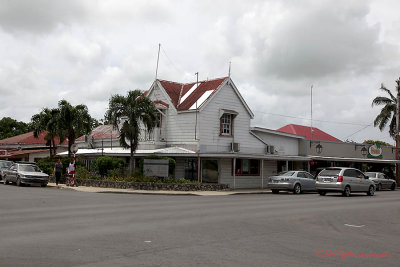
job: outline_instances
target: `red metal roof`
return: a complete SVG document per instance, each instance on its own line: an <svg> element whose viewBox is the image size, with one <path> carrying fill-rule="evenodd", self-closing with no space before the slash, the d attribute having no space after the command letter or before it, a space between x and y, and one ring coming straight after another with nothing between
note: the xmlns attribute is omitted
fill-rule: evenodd
<svg viewBox="0 0 400 267"><path fill-rule="evenodd" d="M312 127L313 132L311 136L311 127L299 125L291 124L289 124L285 126L278 129L276 130L282 132L303 136L307 139L314 140L329 141L338 142L342 142L342 141L315 127Z"/></svg>
<svg viewBox="0 0 400 267"><path fill-rule="evenodd" d="M208 97L206 101L213 95L220 86L228 77L218 78L218 79L203 81L199 81L197 88L192 91L189 95L185 97L184 101L181 99L191 90L193 86L197 86L195 82L193 83L185 84L174 82L162 80L158 80L166 92L169 96L171 101L177 110L181 111L185 110L189 110L199 99L205 92L209 91L213 91ZM178 102L181 100L181 103Z"/></svg>
<svg viewBox="0 0 400 267"><path fill-rule="evenodd" d="M119 134L118 130L114 129L113 130L113 125L101 125L92 130L92 131L90 134L90 136L92 136L94 140L103 139L108 139L112 138L115 139L119 138ZM75 140L80 141L85 141L85 136L82 136Z"/></svg>
<svg viewBox="0 0 400 267"><path fill-rule="evenodd" d="M48 131L44 131L39 134L38 138L35 138L32 132L27 133L8 138L1 140L0 139L0 144L46 144L47 142L44 138ZM59 145L59 139L57 136L55 139L56 144ZM66 139L63 143L63 144L67 144L67 140Z"/></svg>
<svg viewBox="0 0 400 267"><path fill-rule="evenodd" d="M8 150L7 155L0 156L0 157L4 158L16 156L21 155L36 153L41 152L50 151L47 149L39 149L35 150L21 150L9 151Z"/></svg>

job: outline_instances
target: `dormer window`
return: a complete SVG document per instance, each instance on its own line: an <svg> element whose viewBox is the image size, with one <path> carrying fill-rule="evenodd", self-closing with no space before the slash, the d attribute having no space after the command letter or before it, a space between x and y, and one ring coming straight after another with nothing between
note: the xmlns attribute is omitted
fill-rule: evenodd
<svg viewBox="0 0 400 267"><path fill-rule="evenodd" d="M234 115L225 113L221 116L220 121L220 135L225 136L232 136L232 128L233 120L233 116Z"/></svg>

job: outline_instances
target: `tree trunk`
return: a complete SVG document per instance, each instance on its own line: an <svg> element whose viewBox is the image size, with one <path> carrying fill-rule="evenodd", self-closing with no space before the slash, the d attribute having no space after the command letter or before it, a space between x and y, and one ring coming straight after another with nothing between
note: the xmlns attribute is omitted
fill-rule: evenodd
<svg viewBox="0 0 400 267"><path fill-rule="evenodd" d="M134 166L134 156L132 144L132 141L129 142L131 143L130 150L130 162L129 166L130 174L134 173L133 172Z"/></svg>

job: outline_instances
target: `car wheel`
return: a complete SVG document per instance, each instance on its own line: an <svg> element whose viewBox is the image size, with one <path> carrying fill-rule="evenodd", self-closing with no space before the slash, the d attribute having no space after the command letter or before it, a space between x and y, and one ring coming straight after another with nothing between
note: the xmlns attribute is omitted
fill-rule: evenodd
<svg viewBox="0 0 400 267"><path fill-rule="evenodd" d="M318 191L319 195L324 196L326 195L326 191Z"/></svg>
<svg viewBox="0 0 400 267"><path fill-rule="evenodd" d="M3 180L5 185L8 185L9 183L6 177L4 177Z"/></svg>
<svg viewBox="0 0 400 267"><path fill-rule="evenodd" d="M16 185L18 186L22 186L21 179L18 177L16 181Z"/></svg>
<svg viewBox="0 0 400 267"><path fill-rule="evenodd" d="M301 188L300 184L296 184L294 187L293 192L295 194L300 194L301 192Z"/></svg>
<svg viewBox="0 0 400 267"><path fill-rule="evenodd" d="M41 187L46 187L48 185L46 184L41 184Z"/></svg>
<svg viewBox="0 0 400 267"><path fill-rule="evenodd" d="M373 186L370 186L368 191L367 194L369 196L373 196L375 191Z"/></svg>
<svg viewBox="0 0 400 267"><path fill-rule="evenodd" d="M274 194L278 194L279 192L280 191L276 189L272 189L272 193Z"/></svg>
<svg viewBox="0 0 400 267"><path fill-rule="evenodd" d="M346 186L342 194L343 196L348 197L351 195L351 188L348 186Z"/></svg>
<svg viewBox="0 0 400 267"><path fill-rule="evenodd" d="M393 191L396 190L396 184L394 183L393 182L390 189Z"/></svg>
<svg viewBox="0 0 400 267"><path fill-rule="evenodd" d="M376 191L381 191L382 189L382 185L379 183L377 186Z"/></svg>

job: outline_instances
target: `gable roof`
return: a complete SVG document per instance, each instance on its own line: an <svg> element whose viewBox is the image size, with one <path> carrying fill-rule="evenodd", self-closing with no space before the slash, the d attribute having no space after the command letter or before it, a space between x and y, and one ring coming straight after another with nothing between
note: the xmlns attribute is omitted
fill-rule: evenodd
<svg viewBox="0 0 400 267"><path fill-rule="evenodd" d="M170 98L171 102L178 111L183 111L193 109L195 109L194 105L197 103L199 107L205 103L220 87L229 77L224 77L222 78L218 78L213 80L199 81L197 87L195 82L186 84L163 80L157 80L161 85Z"/></svg>
<svg viewBox="0 0 400 267"><path fill-rule="evenodd" d="M311 135L311 127L293 124L289 124L287 125L282 127L276 130L282 132L303 136L307 139L313 140L328 141L338 142L342 142L342 141L317 128L316 127L312 127L313 131Z"/></svg>
<svg viewBox="0 0 400 267"><path fill-rule="evenodd" d="M33 131L27 133L8 138L1 140L0 139L0 144L44 144L44 146L47 142L44 137L46 136L47 132L48 131L45 131L41 132L38 136L38 138L34 138ZM56 144L58 145L60 144L59 139L57 136L55 139ZM66 139L63 143L63 144L67 144L67 140Z"/></svg>
<svg viewBox="0 0 400 267"><path fill-rule="evenodd" d="M113 126L114 125L99 125L99 126L92 130L90 134L93 138L93 140L109 139L112 138L114 139L119 138L119 131L114 129ZM85 137L84 135L76 139L76 141L85 141Z"/></svg>

